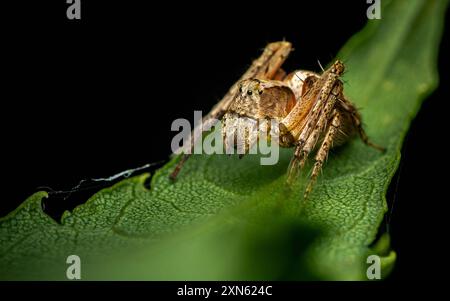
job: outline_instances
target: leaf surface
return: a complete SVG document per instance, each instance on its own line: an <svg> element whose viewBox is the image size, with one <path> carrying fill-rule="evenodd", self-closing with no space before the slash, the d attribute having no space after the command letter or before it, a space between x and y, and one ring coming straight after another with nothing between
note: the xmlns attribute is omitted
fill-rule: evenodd
<svg viewBox="0 0 450 301"><path fill-rule="evenodd" d="M382 271L386 275L395 262L395 252L390 250L387 235L371 248L387 209L385 196L388 185L399 163L402 142L411 121L418 111L422 100L435 89L438 83L437 56L447 1L384 1L382 9L382 19L371 21L344 46L338 56L347 66L345 93L361 110L366 129L372 140L387 147L387 153L381 154L356 139L331 153L310 199L303 203L301 197L308 175L304 172L295 189L289 191L284 184L286 173L292 150L281 150L278 165L261 167L258 156L247 156L242 159L220 155L197 155L188 161L175 184L167 180L177 157L153 175L150 191L142 185L148 175L131 178L99 192L71 212L65 212L59 225L42 211L41 201L46 195L45 191L36 193L10 214L0 219L0 279L66 279L67 257L73 254L81 257L82 279L153 279L158 280L279 279L365 279L368 254L379 254L382 259Z"/></svg>

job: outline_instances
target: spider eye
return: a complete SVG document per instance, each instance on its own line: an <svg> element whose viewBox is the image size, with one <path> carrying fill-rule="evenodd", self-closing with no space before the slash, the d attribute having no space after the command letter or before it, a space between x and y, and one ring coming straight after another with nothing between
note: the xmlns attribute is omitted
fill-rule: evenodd
<svg viewBox="0 0 450 301"><path fill-rule="evenodd" d="M248 95L252 95L252 91L250 90L248 90L247 93Z"/></svg>
<svg viewBox="0 0 450 301"><path fill-rule="evenodd" d="M260 95L263 94L263 90L259 90L258 92Z"/></svg>
<svg viewBox="0 0 450 301"><path fill-rule="evenodd" d="M239 92L242 93L243 89L242 90L242 86L239 87Z"/></svg>

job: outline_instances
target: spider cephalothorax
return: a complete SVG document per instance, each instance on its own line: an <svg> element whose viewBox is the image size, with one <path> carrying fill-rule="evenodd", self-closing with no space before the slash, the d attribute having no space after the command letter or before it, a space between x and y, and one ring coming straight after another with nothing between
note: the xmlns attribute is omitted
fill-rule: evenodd
<svg viewBox="0 0 450 301"><path fill-rule="evenodd" d="M275 120L278 127L276 132L278 136L276 140L281 147L294 147L295 151L288 170L288 184L293 181L313 150L317 149L315 161L310 180L305 192L305 197L309 194L327 156L330 149L334 146L342 144L357 133L367 145L383 150L384 149L370 142L362 127L360 115L352 103L345 98L343 91L343 84L339 78L345 70L344 64L338 60L320 75L314 72L300 70L287 74L280 68L291 49L291 44L287 42L276 42L268 45L263 53L236 84L232 86L229 92L208 115L205 121L222 119L222 132L225 148L235 147L246 153L258 139L258 135L263 124L264 131L268 132L268 120ZM185 154L171 175L172 179L176 177L182 165L189 155Z"/></svg>
<svg viewBox="0 0 450 301"><path fill-rule="evenodd" d="M260 135L263 131L265 138L271 139L270 134L273 121L278 124L292 110L296 103L296 98L292 90L281 82L256 79L248 79L240 82L238 90L230 107L222 118L222 133L225 149L236 148L239 154L245 154L257 142ZM277 101L272 100L277 99Z"/></svg>

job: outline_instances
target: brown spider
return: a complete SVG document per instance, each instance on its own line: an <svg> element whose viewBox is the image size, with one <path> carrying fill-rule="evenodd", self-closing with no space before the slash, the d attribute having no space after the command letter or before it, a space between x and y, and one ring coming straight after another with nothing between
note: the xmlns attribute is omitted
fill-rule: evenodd
<svg viewBox="0 0 450 301"><path fill-rule="evenodd" d="M341 61L337 61L327 70L320 75L310 71L298 70L287 75L281 68L291 49L291 44L285 41L268 44L260 57L254 61L250 67L237 83L232 86L226 95L202 121L207 124L222 119L222 131L225 147L229 147L227 135L237 133L240 127L247 126L251 127L256 122L269 119L274 119L279 122L279 131L278 144L282 147L295 147L294 155L289 165L287 181L290 185L296 177L299 170L303 168L309 154L316 148L316 143L320 143L315 157L315 161L310 180L304 194L305 199L311 191L330 149L335 146L341 145L357 133L364 143L381 151L383 148L370 142L362 127L361 118L356 108L343 94L343 83L338 79L344 72L344 65ZM191 152L185 150L183 156L170 176L174 180ZM250 139L248 132L242 131L243 135L244 147L246 154L256 139ZM187 148L193 148L192 143Z"/></svg>

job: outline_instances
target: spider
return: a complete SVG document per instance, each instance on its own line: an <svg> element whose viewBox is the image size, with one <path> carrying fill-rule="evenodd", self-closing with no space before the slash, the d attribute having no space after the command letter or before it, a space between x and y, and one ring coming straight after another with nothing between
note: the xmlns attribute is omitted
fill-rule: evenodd
<svg viewBox="0 0 450 301"><path fill-rule="evenodd" d="M362 126L361 117L355 106L343 94L343 84L340 78L344 72L345 68L344 64L338 60L328 69L319 74L309 71L299 70L288 74L280 68L292 49L291 43L284 41L268 44L259 58L255 60L239 81L234 84L225 96L202 121L209 124L222 120L222 132L225 148L229 147L227 135L238 133L239 128L245 126L251 127L256 122L269 119L275 119L279 123L277 143L282 147L295 147L294 153L288 168L287 183L292 184L303 167L310 153L317 149L310 179L304 193L304 199L308 197L313 187L331 148L343 144L357 134L365 144L384 152L384 148L373 143L369 140ZM191 153L185 147L183 156L169 177L175 179L184 163L189 157ZM243 137L245 153L249 150L255 141L249 137L248 132ZM193 142L186 147L193 148Z"/></svg>

